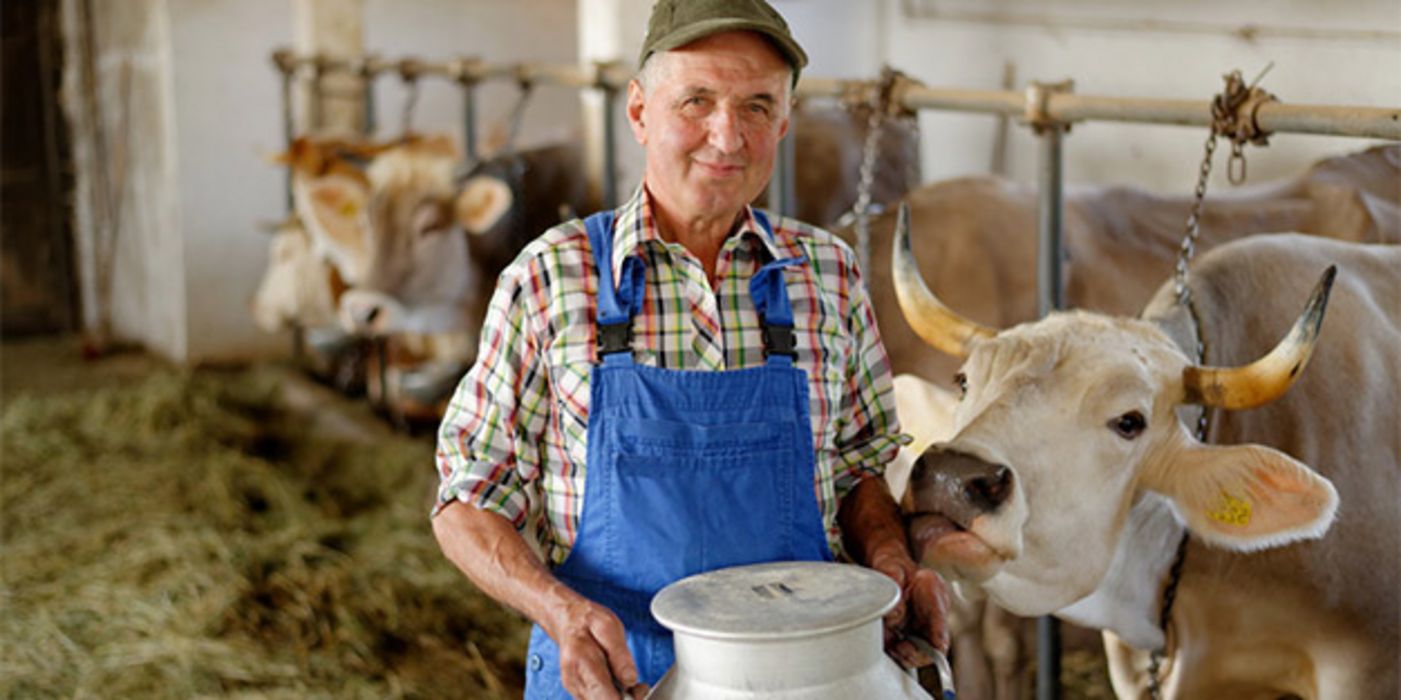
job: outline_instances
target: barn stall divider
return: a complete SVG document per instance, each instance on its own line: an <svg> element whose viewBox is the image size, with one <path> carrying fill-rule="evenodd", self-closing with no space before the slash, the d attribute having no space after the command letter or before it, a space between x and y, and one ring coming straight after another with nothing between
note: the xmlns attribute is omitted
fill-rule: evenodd
<svg viewBox="0 0 1401 700"><path fill-rule="evenodd" d="M1225 75L1227 88L1208 101L1074 94L1073 81L1031 82L1024 91L927 87L898 73L887 73L879 80L845 80L805 76L795 90L798 99L827 98L878 105L886 115L921 110L987 114L1016 120L1038 136L1038 312L1041 316L1065 306L1060 261L1062 257L1063 142L1073 123L1091 121L1209 127L1206 154L1197 188L1198 209L1217 138L1224 138L1233 144L1228 166L1232 180L1244 175L1244 144L1263 144L1270 134L1293 133L1401 140L1401 107L1338 106L1282 103L1253 83L1246 86L1236 73ZM603 97L600 133L592 135L602 152L601 163L589 173L590 184L600 192L604 208L618 203L615 119L616 99L633 72L617 60L583 66L528 63L489 63L475 57L432 62L409 57L391 61L374 55L348 58L296 54L286 49L272 53L282 81L284 137L289 148L294 140L293 86L300 73L311 77L310 121L317 124L323 78L332 72L357 76L363 87L365 134L374 131L376 112L373 85L377 76L395 71L410 88L403 121L407 131L419 78L432 77L453 81L462 91L462 136L468 164L477 162L477 85L490 80L515 81L525 91L535 84L552 84L599 92ZM1038 619L1036 696L1040 700L1060 698L1060 650L1058 620L1049 616ZM795 157L791 135L782 142L768 196L772 208L781 215L796 211L794 188ZM1197 208L1187 224L1180 267L1191 257ZM287 211L293 213L291 167L286 178ZM295 353L302 355L301 329L297 329Z"/></svg>

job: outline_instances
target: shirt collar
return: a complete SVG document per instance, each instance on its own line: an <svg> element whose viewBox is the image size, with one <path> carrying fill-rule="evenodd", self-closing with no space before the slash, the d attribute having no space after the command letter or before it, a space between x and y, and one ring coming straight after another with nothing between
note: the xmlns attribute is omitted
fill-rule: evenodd
<svg viewBox="0 0 1401 700"><path fill-rule="evenodd" d="M651 198L644 184L638 186L628 201L615 210L615 222L613 234L612 268L614 281L621 278L623 262L650 242L663 243L652 212ZM746 204L737 231L725 242L725 247L735 245L734 240L748 238L759 241L769 260L775 260L782 257L774 236L765 234L756 217L754 209ZM779 218L769 213L769 224L776 229Z"/></svg>

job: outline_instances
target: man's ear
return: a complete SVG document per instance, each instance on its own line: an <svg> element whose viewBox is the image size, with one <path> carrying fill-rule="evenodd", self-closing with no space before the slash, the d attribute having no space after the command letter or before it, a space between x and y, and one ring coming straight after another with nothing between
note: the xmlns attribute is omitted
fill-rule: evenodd
<svg viewBox="0 0 1401 700"><path fill-rule="evenodd" d="M1185 520L1190 531L1210 544L1231 550L1250 551L1279 546L1302 540L1321 538L1332 523L1338 503L1338 496L1333 484L1302 463L1279 451L1259 445L1216 446L1194 445L1183 450L1169 463L1145 476L1144 485L1169 497Z"/></svg>
<svg viewBox="0 0 1401 700"><path fill-rule="evenodd" d="M789 130L794 112L796 108L796 98L789 98L788 108L785 112L781 122L778 136L779 140L785 137Z"/></svg>
<svg viewBox="0 0 1401 700"><path fill-rule="evenodd" d="M646 144L645 124L643 116L646 98L643 88L636 79L629 81L626 110L627 119L636 140L641 146Z"/></svg>

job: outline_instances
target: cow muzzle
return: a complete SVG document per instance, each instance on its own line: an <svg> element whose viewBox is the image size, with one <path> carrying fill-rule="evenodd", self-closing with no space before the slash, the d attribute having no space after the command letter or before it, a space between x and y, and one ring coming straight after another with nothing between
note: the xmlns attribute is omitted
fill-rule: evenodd
<svg viewBox="0 0 1401 700"><path fill-rule="evenodd" d="M988 536L989 522L1012 496L1015 488L1013 471L1004 465L993 464L973 455L935 445L925 451L914 465L901 505L911 548L922 564L960 580L980 582L990 577L1011 555L1007 548L996 543L997 539Z"/></svg>

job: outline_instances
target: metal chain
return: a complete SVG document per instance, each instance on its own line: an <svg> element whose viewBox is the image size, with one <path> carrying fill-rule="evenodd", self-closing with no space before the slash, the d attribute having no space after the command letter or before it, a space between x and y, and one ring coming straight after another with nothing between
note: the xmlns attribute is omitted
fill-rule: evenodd
<svg viewBox="0 0 1401 700"><path fill-rule="evenodd" d="M405 85L406 95L401 115L401 133L406 135L410 133L412 129L412 121L419 95L419 84L417 78L405 78Z"/></svg>
<svg viewBox="0 0 1401 700"><path fill-rule="evenodd" d="M1224 136L1230 140L1232 147L1228 167L1228 179L1234 186L1244 182L1246 174L1244 147L1245 142L1266 145L1268 137L1254 122L1254 111L1262 102L1274 100L1273 96L1256 87L1264 72L1250 86L1246 86L1238 70L1224 76L1226 87L1211 103L1212 120L1211 129L1204 144L1204 156L1199 168L1194 197L1174 271L1174 289L1177 302L1184 307L1192 323L1197 363L1204 366L1206 359L1206 348L1199 317L1191 297L1187 278L1189 265L1195 253L1200 233L1201 216L1218 136ZM1178 546L1163 597L1158 624L1164 635L1164 648L1151 651L1148 672L1148 690L1151 700L1161 700L1162 690L1160 675L1165 657L1171 616L1185 560L1189 534L1184 532ZM1209 408L1203 406L1197 420L1196 435L1199 442L1206 443L1209 430ZM1249 122L1244 122L1237 117L1243 106L1251 106Z"/></svg>
<svg viewBox="0 0 1401 700"><path fill-rule="evenodd" d="M852 211L856 215L857 248L858 262L863 270L869 269L870 241L869 218L876 157L883 124L885 110L876 97L871 104L871 112L867 126L868 130L864 145L857 196Z"/></svg>
<svg viewBox="0 0 1401 700"><path fill-rule="evenodd" d="M533 92L534 83L525 77L521 77L518 81L520 91L512 111L507 138L500 152L501 156L515 152L516 142L523 119L525 109Z"/></svg>
<svg viewBox="0 0 1401 700"><path fill-rule="evenodd" d="M1200 218L1212 165L1217 136L1214 130L1208 135L1204 145L1204 156L1199 168L1199 174L1195 190L1193 203L1186 223L1185 234L1181 244L1175 267L1174 285L1175 295L1179 304L1186 305L1190 302L1187 284L1188 266L1195 254L1196 244L1200 234Z"/></svg>

